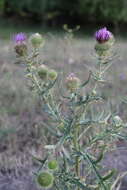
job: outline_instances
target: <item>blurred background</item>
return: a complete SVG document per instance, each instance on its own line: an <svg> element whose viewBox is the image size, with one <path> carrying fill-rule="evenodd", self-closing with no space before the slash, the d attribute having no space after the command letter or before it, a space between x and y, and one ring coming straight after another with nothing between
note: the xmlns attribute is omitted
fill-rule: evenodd
<svg viewBox="0 0 127 190"><path fill-rule="evenodd" d="M112 62L112 66L108 71L106 76L108 81L105 85L101 87L101 91L105 99L111 98L112 111L120 116L126 123L127 119L127 104L121 100L123 96L127 101L127 49L127 0L0 0L0 190L16 190L17 188L20 190L34 190L38 189L34 182L32 180L33 176L32 171L36 168L36 164L32 161L32 155L36 155L40 158L44 156L44 146L47 142L49 144L54 142L54 138L50 136L50 134L45 126L45 122L47 117L42 111L38 96L32 93L28 87L28 82L25 76L26 73L24 64L18 64L13 48L14 44L12 37L15 33L21 32L25 32L28 37L35 32L41 33L45 39L45 45L41 50L41 55L42 63L46 63L50 68L54 69L63 74L63 83L65 78L70 72L74 72L83 81L87 80L89 71L89 69L93 67L96 62L96 59L93 52L95 43L94 34L97 29L106 26L114 34L116 41L114 48L117 55ZM127 171L127 157L126 144L122 142L123 149L118 151L111 156L111 165L121 171ZM80 25L80 29L74 32L74 36L71 40L67 33L63 28L64 23L73 29ZM125 190L127 186L125 182Z"/></svg>
<svg viewBox="0 0 127 190"><path fill-rule="evenodd" d="M18 28L24 30L35 26L44 30L44 28L50 28L50 30L61 30L63 24L68 24L72 27L75 27L76 25L80 25L82 30L84 29L86 33L91 34L91 28L94 28L102 26L108 26L114 30L117 33L121 32L123 36L126 35L127 13L127 1L125 0L86 0L36 0L24 0L20 1L16 0L0 0L0 18L1 30L5 28L16 29L18 30Z"/></svg>

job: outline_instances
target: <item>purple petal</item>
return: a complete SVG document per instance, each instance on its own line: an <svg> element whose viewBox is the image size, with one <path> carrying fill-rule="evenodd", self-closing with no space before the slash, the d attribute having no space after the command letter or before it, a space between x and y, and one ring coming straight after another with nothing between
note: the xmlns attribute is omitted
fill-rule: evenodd
<svg viewBox="0 0 127 190"><path fill-rule="evenodd" d="M15 36L14 34L13 40L17 43L21 43L25 41L26 41L27 37L26 38L26 34L21 32L21 33L16 34Z"/></svg>
<svg viewBox="0 0 127 190"><path fill-rule="evenodd" d="M103 43L107 41L111 38L112 34L110 31L108 31L106 27L105 27L101 29L96 32L95 35L96 40L100 43Z"/></svg>

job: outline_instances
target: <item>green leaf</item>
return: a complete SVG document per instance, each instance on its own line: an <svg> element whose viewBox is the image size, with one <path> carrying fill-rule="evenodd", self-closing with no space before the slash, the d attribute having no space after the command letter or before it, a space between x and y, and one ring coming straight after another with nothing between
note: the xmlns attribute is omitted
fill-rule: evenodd
<svg viewBox="0 0 127 190"><path fill-rule="evenodd" d="M94 165L95 164L99 163L103 158L104 156L104 150L102 150L102 151L97 159L98 160L93 161Z"/></svg>
<svg viewBox="0 0 127 190"><path fill-rule="evenodd" d="M122 135L122 134L117 133L113 133L110 135L115 136L119 137L119 138L127 141L127 136Z"/></svg>
<svg viewBox="0 0 127 190"><path fill-rule="evenodd" d="M46 89L41 92L41 96L43 96L48 93L51 88L53 88L53 87L55 84L57 80L58 79L55 80L48 85Z"/></svg>
<svg viewBox="0 0 127 190"><path fill-rule="evenodd" d="M107 188L104 183L103 180L103 178L102 178L100 173L98 172L97 167L94 163L92 159L91 158L88 153L84 153L80 152L80 153L83 157L83 159L88 161L88 162L92 167L95 174L98 180L99 184L101 184L101 186L102 186L104 190L107 190Z"/></svg>
<svg viewBox="0 0 127 190"><path fill-rule="evenodd" d="M74 184L80 188L84 190L91 190L91 189L87 187L87 186L80 182L80 180L75 178L73 178L68 181L73 184Z"/></svg>
<svg viewBox="0 0 127 190"><path fill-rule="evenodd" d="M123 179L123 177L127 175L127 172L125 172L123 173L118 175L115 181L114 182L111 187L111 190L117 190L116 187L116 185L117 187L120 182L121 184L121 180Z"/></svg>
<svg viewBox="0 0 127 190"><path fill-rule="evenodd" d="M91 78L91 74L92 74L90 71L88 79L87 78L87 82L86 80L82 85L81 83L81 88L87 85L89 82Z"/></svg>
<svg viewBox="0 0 127 190"><path fill-rule="evenodd" d="M103 181L107 180L112 177L115 173L116 172L113 168L113 170L109 171L107 175L106 173L106 175L102 177Z"/></svg>
<svg viewBox="0 0 127 190"><path fill-rule="evenodd" d="M48 156L45 157L45 159L41 159L34 156L33 155L33 159L39 162L44 165L46 161L48 158Z"/></svg>
<svg viewBox="0 0 127 190"><path fill-rule="evenodd" d="M58 135L56 130L53 126L49 126L45 124L46 127L51 134L52 135L58 138L62 137L60 136L62 135Z"/></svg>

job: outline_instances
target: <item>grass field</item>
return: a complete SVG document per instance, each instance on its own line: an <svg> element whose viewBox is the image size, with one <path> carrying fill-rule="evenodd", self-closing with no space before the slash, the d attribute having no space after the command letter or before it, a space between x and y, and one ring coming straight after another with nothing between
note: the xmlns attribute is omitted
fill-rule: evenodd
<svg viewBox="0 0 127 190"><path fill-rule="evenodd" d="M35 154L41 156L43 155L43 147L45 141L52 141L52 139L47 139L48 131L44 129L43 123L42 125L36 125L42 122L42 114L40 105L38 97L31 92L28 88L28 80L24 77L25 73L25 65L18 63L15 56L13 49L14 44L9 40L5 39L1 39L0 42L0 143L0 167L2 172L3 168L7 170L18 170L17 168L28 166L28 170L33 165L31 157L31 154ZM78 77L80 77L82 81L87 80L89 68L93 68L93 65L96 64L96 59L94 55L94 47L95 43L94 39L86 38L80 38L76 37L70 43L63 34L61 37L54 34L48 33L44 34L45 40L45 45L41 52L42 63L44 62L52 68L56 69L61 75L63 79L71 72L76 73ZM120 40L116 41L115 48L117 55L113 62L111 67L108 71L106 75L108 82L100 88L105 98L111 97L112 103L112 109L117 110L117 114L118 114L127 122L127 105L121 101L123 96L127 96L127 65L126 40Z"/></svg>

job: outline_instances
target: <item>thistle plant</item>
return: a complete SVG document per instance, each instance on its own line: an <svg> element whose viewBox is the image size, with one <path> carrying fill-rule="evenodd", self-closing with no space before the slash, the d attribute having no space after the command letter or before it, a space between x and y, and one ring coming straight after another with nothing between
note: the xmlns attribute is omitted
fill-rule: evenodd
<svg viewBox="0 0 127 190"><path fill-rule="evenodd" d="M90 70L88 79L84 82L73 73L70 73L64 80L60 81L61 77L54 68L51 68L41 62L39 58L40 48L44 43L44 38L39 34L34 34L29 38L32 46L32 52L29 53L25 36L21 33L15 36L15 52L21 60L26 66L27 76L31 86L32 91L38 95L43 109L46 113L48 117L46 125L48 128L51 135L55 137L54 144L47 144L45 147L45 154L43 158L33 157L39 162L40 166L39 170L35 174L36 180L40 187L48 189L49 188L56 190L115 190L120 188L119 180L121 176L116 176L117 172L113 169L109 170L106 168L103 162L105 154L115 149L116 147L116 141L119 139L127 139L123 132L126 130L126 125L122 120L119 115L115 115L110 109L105 112L105 108L101 109L97 112L95 108L102 104L107 106L106 100L101 96L100 89L101 85L106 84L106 79L105 75L108 71L108 69L111 65L111 62L114 57L114 42L115 42L113 34L105 28L103 28L96 32L95 37L96 42L95 47L95 53L97 61L94 70ZM93 85L88 92L83 90L92 83ZM58 84L63 83L64 89ZM64 94L65 89L66 89L66 93Z"/></svg>

